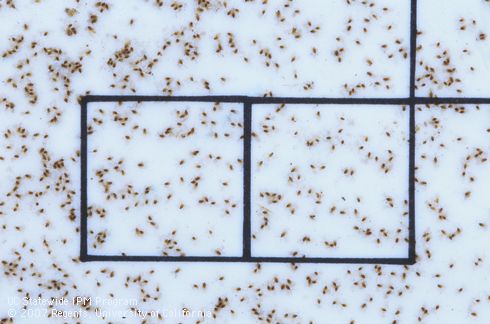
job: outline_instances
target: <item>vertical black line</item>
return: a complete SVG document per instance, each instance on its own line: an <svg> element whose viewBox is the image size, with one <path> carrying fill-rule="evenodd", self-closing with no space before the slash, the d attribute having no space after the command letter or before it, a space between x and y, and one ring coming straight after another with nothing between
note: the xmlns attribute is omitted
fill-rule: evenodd
<svg viewBox="0 0 490 324"><path fill-rule="evenodd" d="M411 261L415 264L415 256L416 254L415 249L416 245L415 228L415 161L415 142L416 138L415 129L415 106L412 102L409 109L409 176L409 204L408 208L409 214L409 243L408 256Z"/></svg>
<svg viewBox="0 0 490 324"><path fill-rule="evenodd" d="M417 37L417 0L411 0L411 6L410 29L410 65L409 96L412 101L415 97L415 86L416 64Z"/></svg>
<svg viewBox="0 0 490 324"><path fill-rule="evenodd" d="M243 146L243 217L243 258L248 260L251 256L251 135L252 113L252 105L250 102L246 101L243 106L243 116L244 128L243 139L244 137Z"/></svg>
<svg viewBox="0 0 490 324"><path fill-rule="evenodd" d="M417 40L417 0L411 0L410 35L410 88L409 93L410 98L409 123L409 193L409 246L408 256L412 264L416 262L416 236L415 201L415 154L416 126L415 113L416 109L415 102L416 76L416 62Z"/></svg>
<svg viewBox="0 0 490 324"><path fill-rule="evenodd" d="M80 218L80 260L85 261L87 257L87 188L87 103L86 99L82 96L81 103L81 145L80 149L81 171L81 183Z"/></svg>

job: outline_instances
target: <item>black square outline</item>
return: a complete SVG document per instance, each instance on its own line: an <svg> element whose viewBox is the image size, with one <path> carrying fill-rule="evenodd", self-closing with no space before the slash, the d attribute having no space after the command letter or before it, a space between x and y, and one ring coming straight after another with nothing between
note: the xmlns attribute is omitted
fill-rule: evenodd
<svg viewBox="0 0 490 324"><path fill-rule="evenodd" d="M308 263L390 264L407 265L415 263L415 246L414 181L415 127L413 102L407 103L407 99L393 99L315 98L288 98L266 97L226 96L177 96L95 96L89 95L81 98L81 194L80 261L148 261L173 262L177 261L186 262L253 262ZM409 203L409 232L408 257L404 258L345 258L337 257L333 258L313 257L252 257L251 252L251 151L252 113L254 104L328 104L389 105L409 106ZM243 174L243 249L242 256L157 256L127 255L88 255L87 226L88 219L87 213L87 107L89 102L212 102L243 103L243 120L244 124L243 147L243 159L244 163Z"/></svg>

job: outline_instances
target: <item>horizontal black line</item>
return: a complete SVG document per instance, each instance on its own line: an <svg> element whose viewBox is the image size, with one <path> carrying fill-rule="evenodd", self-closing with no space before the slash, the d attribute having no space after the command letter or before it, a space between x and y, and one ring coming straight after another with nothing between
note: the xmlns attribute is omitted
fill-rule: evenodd
<svg viewBox="0 0 490 324"><path fill-rule="evenodd" d="M414 97L414 104L490 104L490 98L466 97L441 97L437 98L421 97Z"/></svg>
<svg viewBox="0 0 490 324"><path fill-rule="evenodd" d="M264 104L354 104L377 105L399 105L422 104L490 104L490 98L445 97L434 98L428 97L400 98L325 98L291 97L261 97L239 96L162 96L120 95L88 95L82 97L82 101L87 102L218 102Z"/></svg>
<svg viewBox="0 0 490 324"><path fill-rule="evenodd" d="M123 95L107 96L103 95L88 95L83 98L88 102L138 102L220 102L241 103L264 104L279 104L283 103L294 104L320 104L324 103L337 104L379 104L390 105L403 104L409 98L315 98L293 97L261 97L239 96L153 96Z"/></svg>
<svg viewBox="0 0 490 324"><path fill-rule="evenodd" d="M409 265L414 263L414 260L407 258L316 258L304 257L306 258L296 257L248 257L208 256L128 256L106 255L85 255L82 261L109 261L132 262L136 261L143 262L235 262L258 263L317 263L360 264L381 264L404 265Z"/></svg>

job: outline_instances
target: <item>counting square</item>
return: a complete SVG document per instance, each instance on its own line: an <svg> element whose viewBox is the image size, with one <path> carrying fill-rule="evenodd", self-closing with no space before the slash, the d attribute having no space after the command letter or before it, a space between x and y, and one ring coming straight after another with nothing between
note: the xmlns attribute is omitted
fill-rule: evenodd
<svg viewBox="0 0 490 324"><path fill-rule="evenodd" d="M490 54L489 42L490 18L489 1L472 0L468 1L446 0L418 1L417 38L417 74L416 84L418 96L459 97L490 97L490 67L488 63L488 58Z"/></svg>
<svg viewBox="0 0 490 324"><path fill-rule="evenodd" d="M407 107L401 106L280 104L276 105L255 105L253 112L252 169L252 256L365 258L382 257L408 257L408 233L409 215L408 211L409 165L409 116Z"/></svg>
<svg viewBox="0 0 490 324"><path fill-rule="evenodd" d="M88 253L96 255L149 255L158 256L241 255L242 208L243 148L243 117L241 105L233 104L176 102L150 102L140 103L94 102L87 105L87 183Z"/></svg>

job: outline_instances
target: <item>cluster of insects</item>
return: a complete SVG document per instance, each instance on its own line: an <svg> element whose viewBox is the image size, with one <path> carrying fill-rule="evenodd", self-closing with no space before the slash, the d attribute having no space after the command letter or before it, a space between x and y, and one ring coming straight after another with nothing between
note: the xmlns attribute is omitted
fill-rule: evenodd
<svg viewBox="0 0 490 324"><path fill-rule="evenodd" d="M0 323L23 322L6 311L8 302L25 299L53 301L46 306L17 304L11 307L19 312L46 309L47 321L85 322L302 323L386 323L489 322L490 291L485 286L488 275L488 201L490 130L488 105L442 104L416 106L415 170L417 222L416 264L411 266L266 264L140 263L83 263L80 258L80 96L92 94L136 94L177 95L238 94L265 97L283 96L394 97L408 87L410 1L360 0L317 1L223 0L73 1L64 2L0 0L0 176L0 289ZM242 254L244 139L243 105L222 103L159 103L160 107L114 103L90 103L87 129L89 163L88 250L94 254L179 256L200 255L218 257ZM294 257L340 256L344 253L357 256L370 249L381 254L407 250L406 144L407 106L397 106L398 115L387 123L376 121L380 110L358 119L349 107L331 108L310 106L295 110L291 104L254 107L252 126L252 252L259 255ZM452 8L461 4L418 0L415 89L418 97L490 96L485 75L489 36L486 24L489 1L468 1L455 15ZM56 298L82 299L60 309L82 310L92 315L107 307L92 303L89 298L135 298L138 302L121 309L136 312L175 308L174 318L162 312L153 317L56 318ZM419 14L433 4L444 9ZM198 316L185 315L194 310L207 310ZM366 131L359 125L370 124Z"/></svg>

